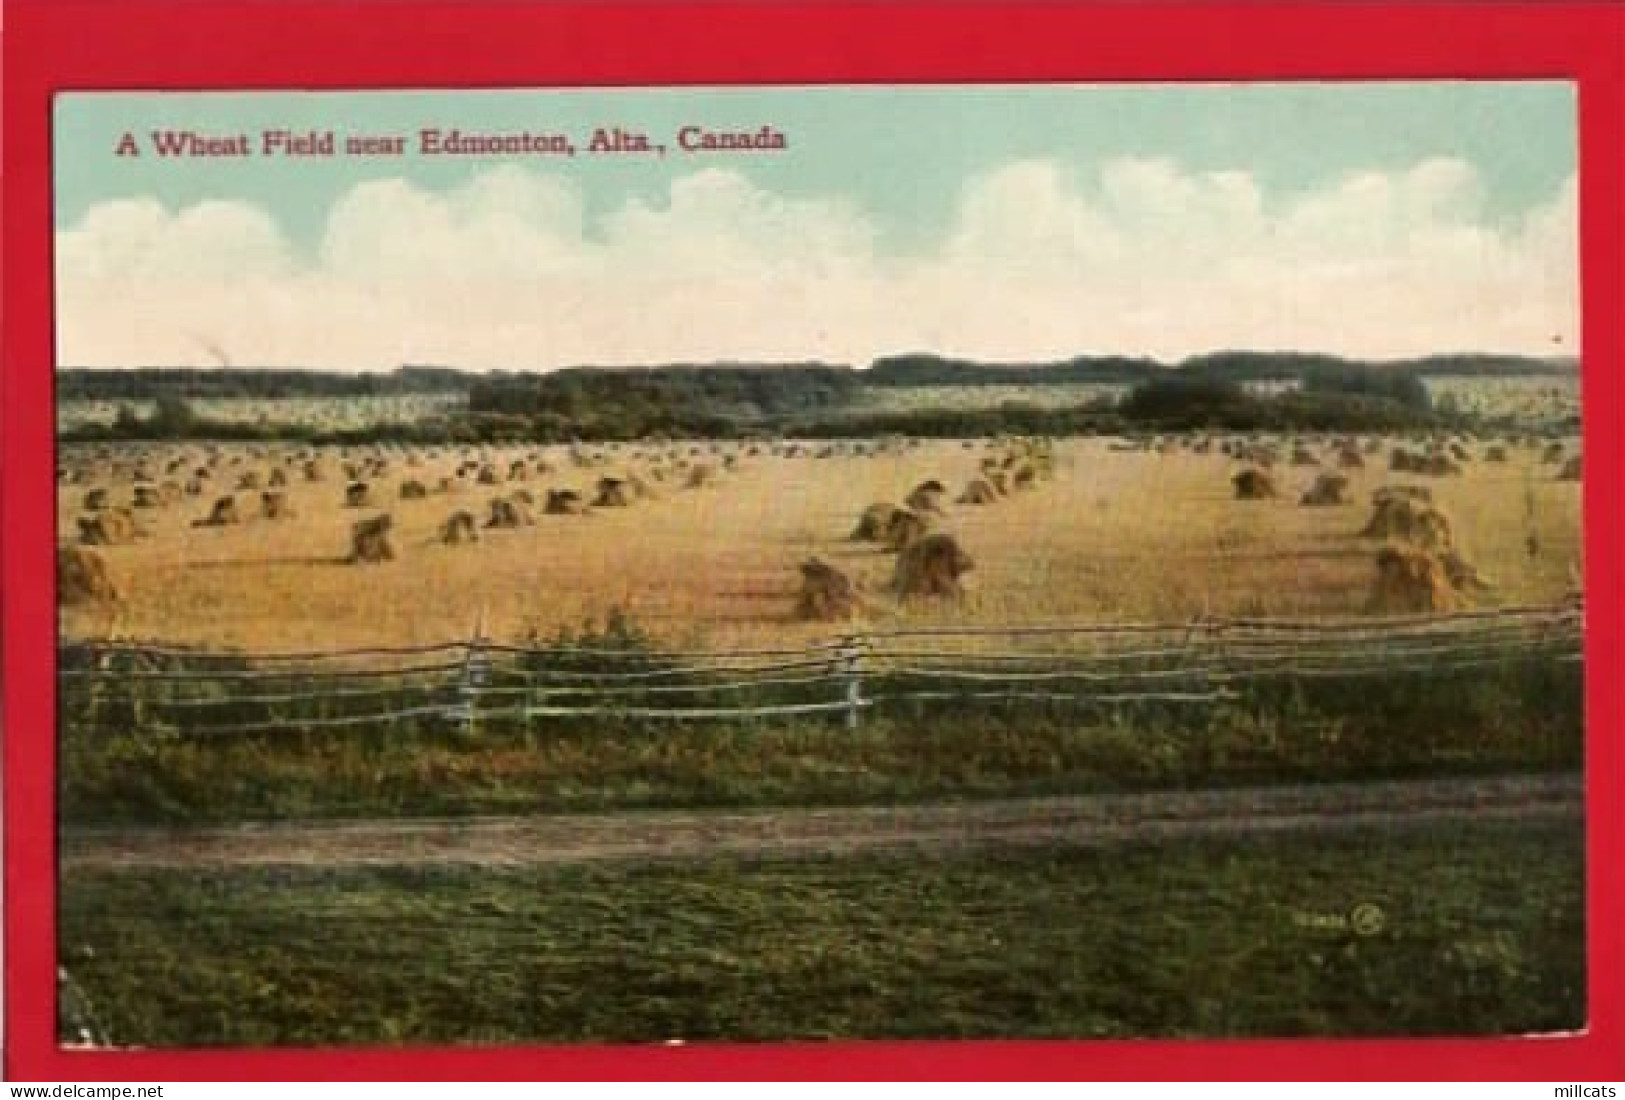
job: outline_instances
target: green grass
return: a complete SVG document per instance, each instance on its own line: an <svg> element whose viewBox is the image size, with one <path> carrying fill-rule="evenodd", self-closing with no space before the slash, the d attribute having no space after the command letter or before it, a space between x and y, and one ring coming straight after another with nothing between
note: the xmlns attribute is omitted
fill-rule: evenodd
<svg viewBox="0 0 1625 1100"><path fill-rule="evenodd" d="M115 1042L145 1045L271 1044L883 1037L1142 1037L1491 1034L1584 1026L1583 835L1577 824L1473 825L1315 837L1070 849L522 869L413 869L114 872L72 876L61 888L62 958ZM1361 902L1380 906L1386 921L1372 936L1338 925Z"/></svg>
<svg viewBox="0 0 1625 1100"><path fill-rule="evenodd" d="M1574 769L1583 757L1580 666L1537 662L1486 673L1257 687L1249 696L1224 705L1087 707L1052 705L899 707L850 730L837 718L764 723L656 723L597 719L463 733L442 724L369 730L252 734L187 732L158 726L78 725L65 705L60 760L62 821L67 824L192 824L249 819L876 803L1342 779Z"/></svg>

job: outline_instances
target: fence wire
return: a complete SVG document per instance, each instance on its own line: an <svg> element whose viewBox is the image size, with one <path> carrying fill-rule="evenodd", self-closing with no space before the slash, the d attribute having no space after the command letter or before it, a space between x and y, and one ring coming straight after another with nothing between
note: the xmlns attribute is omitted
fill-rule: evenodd
<svg viewBox="0 0 1625 1100"><path fill-rule="evenodd" d="M852 635L795 649L670 652L567 645L528 647L475 639L415 647L303 653L235 653L107 643L71 643L60 649L60 718L75 727L130 732L169 730L198 735L445 725L462 729L573 718L738 720L843 713L851 726L865 713L926 704L1213 705L1263 684L1456 674L1499 666L1572 665L1583 660L1583 607L1568 604L1425 617L1307 621L1205 618L1183 623L908 629Z"/></svg>

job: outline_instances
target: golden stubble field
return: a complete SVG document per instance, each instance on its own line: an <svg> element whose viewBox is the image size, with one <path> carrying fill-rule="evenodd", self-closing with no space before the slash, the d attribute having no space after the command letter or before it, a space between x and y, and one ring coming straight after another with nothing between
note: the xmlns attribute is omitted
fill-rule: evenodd
<svg viewBox="0 0 1625 1100"><path fill-rule="evenodd" d="M86 490L105 485L113 504L129 504L132 483L121 459L144 453L153 465L184 456L188 468L212 450L220 455L214 489L136 514L149 533L132 544L99 548L122 595L115 605L63 608L64 638L114 637L273 651L432 643L469 638L478 623L499 640L577 627L619 608L663 642L694 647L763 647L831 638L853 627L794 619L799 563L814 554L851 575L866 603L854 626L1182 621L1199 614L1307 617L1361 614L1371 587L1377 543L1357 536L1369 517L1371 490L1388 484L1427 484L1449 518L1462 551L1494 585L1480 606L1558 602L1580 585L1581 485L1561 480L1535 447L1512 447L1506 464L1473 459L1462 476L1436 477L1390 473L1384 448L1350 476L1350 505L1313 508L1297 502L1320 468L1280 465L1278 500L1237 501L1228 478L1244 466L1224 455L1120 450L1101 439L1057 442L1053 478L987 506L951 504L991 450L986 442L932 441L863 456L813 457L819 443L792 457L723 446L740 464L703 489L654 484L659 498L579 516L540 513L548 488L574 488L590 499L599 476L643 471L635 447L602 448L602 467L576 468L564 447L419 448L412 468L403 447L327 450L328 480L308 483L289 465L290 520L260 519L258 491L238 492L242 524L193 527L242 470L268 472L305 447L166 445L64 448L61 464L81 478L59 489L59 537L73 541ZM929 477L947 484L949 505L938 527L955 535L976 562L963 601L896 601L887 591L895 555L848 538L864 506L895 501ZM524 486L539 497L533 527L482 531L477 545L442 546L436 529L455 510L468 509L484 524L490 500ZM433 485L474 455L505 471L513 458L541 456L558 471L518 484L476 485L471 477L423 500L399 500L399 483L410 477ZM352 523L388 511L396 560L367 566L346 563ZM379 507L345 508L343 458L387 455L392 471L372 484ZM705 446L687 461L717 464L720 456ZM1310 444L1334 470L1330 440Z"/></svg>

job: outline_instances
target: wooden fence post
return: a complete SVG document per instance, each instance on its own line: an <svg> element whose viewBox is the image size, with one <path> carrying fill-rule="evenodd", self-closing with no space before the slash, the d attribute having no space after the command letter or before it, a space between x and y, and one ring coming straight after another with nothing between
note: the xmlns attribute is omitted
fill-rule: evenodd
<svg viewBox="0 0 1625 1100"><path fill-rule="evenodd" d="M458 688L460 700L456 713L461 722L464 733L471 734L475 733L478 693L489 681L490 661L483 648L483 627L479 626L466 647L464 665Z"/></svg>
<svg viewBox="0 0 1625 1100"><path fill-rule="evenodd" d="M846 717L847 730L855 730L859 727L861 703L861 665L862 643L858 636L848 636L842 640L840 651L841 669L845 683Z"/></svg>

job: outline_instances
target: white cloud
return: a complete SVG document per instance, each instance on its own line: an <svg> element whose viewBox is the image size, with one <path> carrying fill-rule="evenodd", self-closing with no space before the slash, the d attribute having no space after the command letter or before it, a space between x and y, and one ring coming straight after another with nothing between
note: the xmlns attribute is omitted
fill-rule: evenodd
<svg viewBox="0 0 1625 1100"><path fill-rule="evenodd" d="M936 245L908 258L881 254L874 220L842 198L790 198L761 188L736 171L710 169L675 178L658 202L631 201L595 219L573 181L514 166L494 168L442 193L399 179L361 183L336 201L314 254L303 260L266 212L244 203L208 202L173 213L149 198L102 203L57 236L60 354L63 364L210 363L216 346L236 362L378 369L408 361L537 369L562 364L812 357L857 363L910 348L1007 360L1107 351L1175 357L1219 347L1300 348L1382 356L1465 349L1547 352L1553 334L1578 345L1576 190L1572 176L1550 200L1507 222L1491 219L1478 174L1462 160L1431 159L1399 173L1364 173L1299 196L1270 196L1248 172L1193 172L1168 159L1119 159L1083 176L1043 158L1006 164L968 181Z"/></svg>

